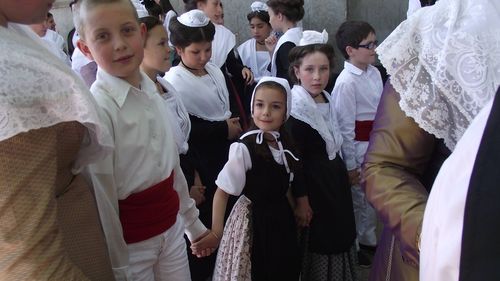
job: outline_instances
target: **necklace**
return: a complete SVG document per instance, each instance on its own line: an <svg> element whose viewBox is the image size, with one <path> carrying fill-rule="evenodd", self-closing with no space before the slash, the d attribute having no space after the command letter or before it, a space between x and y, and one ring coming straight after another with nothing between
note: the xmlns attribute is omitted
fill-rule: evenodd
<svg viewBox="0 0 500 281"><path fill-rule="evenodd" d="M256 41L257 44L262 46L266 44L265 43L263 40L262 42Z"/></svg>
<svg viewBox="0 0 500 281"><path fill-rule="evenodd" d="M182 66L184 67L197 76L203 76L205 73L205 69L198 69L192 68L188 66L181 60Z"/></svg>

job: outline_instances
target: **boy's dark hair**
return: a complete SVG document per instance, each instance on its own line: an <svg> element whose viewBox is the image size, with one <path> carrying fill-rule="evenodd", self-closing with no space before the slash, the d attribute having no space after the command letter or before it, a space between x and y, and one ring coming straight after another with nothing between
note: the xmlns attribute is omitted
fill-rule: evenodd
<svg viewBox="0 0 500 281"><path fill-rule="evenodd" d="M249 22L254 18L256 17L262 21L270 25L269 20L270 22L270 18L269 15L267 11L253 11L248 14L247 15L247 19Z"/></svg>
<svg viewBox="0 0 500 281"><path fill-rule="evenodd" d="M183 1L185 5L185 11L187 12L192 10L197 9L197 5L199 1L200 2L206 3L207 0L183 0Z"/></svg>
<svg viewBox="0 0 500 281"><path fill-rule="evenodd" d="M354 48L358 48L358 45L371 33L375 34L375 30L369 23L362 21L347 21L342 23L338 29L335 36L337 46L340 52L341 52L345 59L349 59L349 56L346 51L346 47L350 46Z"/></svg>
<svg viewBox="0 0 500 281"><path fill-rule="evenodd" d="M301 83L295 74L295 68L299 68L302 63L304 56L317 52L321 52L329 59L330 74L333 70L334 66L334 50L332 46L328 44L311 44L309 45L301 46L297 46L292 49L289 54L289 63L290 61L289 70L289 76L292 83L297 84Z"/></svg>
<svg viewBox="0 0 500 281"><path fill-rule="evenodd" d="M215 27L213 23L209 22L206 26L200 27L192 27L186 26L179 22L177 18L173 18L170 22L169 28L170 32L170 40L173 45L182 49L188 46L193 43L205 42L209 42L213 41L215 33Z"/></svg>
<svg viewBox="0 0 500 281"><path fill-rule="evenodd" d="M304 0L270 0L267 2L267 6L272 9L275 14L282 13L289 21L296 22L302 20L305 12L303 7L304 5Z"/></svg>
<svg viewBox="0 0 500 281"><path fill-rule="evenodd" d="M139 22L144 24L146 27L148 33L151 29L152 29L157 26L163 26L162 22L159 19L159 18L152 16L148 16L140 18L139 17Z"/></svg>

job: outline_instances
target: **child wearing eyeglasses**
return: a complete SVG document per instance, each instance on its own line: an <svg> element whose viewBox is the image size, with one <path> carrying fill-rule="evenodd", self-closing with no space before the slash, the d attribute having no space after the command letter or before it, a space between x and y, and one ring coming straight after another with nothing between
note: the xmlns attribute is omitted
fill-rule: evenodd
<svg viewBox="0 0 500 281"><path fill-rule="evenodd" d="M346 60L342 71L336 81L332 94L338 121L343 138L343 143L341 149L350 179L358 242L361 249L358 253L358 263L363 267L369 267L371 263L371 256L374 252L377 243L376 234L376 224L377 218L374 209L370 206L360 185L360 169L368 146L370 133L383 88L381 75L377 68L371 65L376 61L375 49L377 45L375 30L369 23L361 21L346 21L337 29L336 38L337 46Z"/></svg>

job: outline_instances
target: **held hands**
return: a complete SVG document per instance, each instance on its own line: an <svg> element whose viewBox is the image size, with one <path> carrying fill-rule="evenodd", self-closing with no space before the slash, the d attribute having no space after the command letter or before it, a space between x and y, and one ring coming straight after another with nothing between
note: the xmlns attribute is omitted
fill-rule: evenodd
<svg viewBox="0 0 500 281"><path fill-rule="evenodd" d="M208 256L212 254L217 248L219 245L221 238L222 235L208 230L204 235L197 239L191 244L191 248L193 255L195 255L199 258Z"/></svg>
<svg viewBox="0 0 500 281"><path fill-rule="evenodd" d="M313 212L312 209L309 204L308 198L307 196L303 196L296 199L296 203L297 203L294 211L296 219L297 225L300 227L308 227L313 216Z"/></svg>
<svg viewBox="0 0 500 281"><path fill-rule="evenodd" d="M234 117L236 118L230 118L226 120L228 127L228 134L227 139L229 140L233 140L237 139L240 135L242 131L241 125L240 125L239 121L239 117Z"/></svg>
<svg viewBox="0 0 500 281"><path fill-rule="evenodd" d="M265 39L265 43L266 47L271 54L274 52L274 47L275 49L278 39L274 34L272 35L271 35Z"/></svg>
<svg viewBox="0 0 500 281"><path fill-rule="evenodd" d="M254 80L254 76L253 73L249 68L245 67L242 70L242 76L245 81L245 84L248 85L253 84Z"/></svg>

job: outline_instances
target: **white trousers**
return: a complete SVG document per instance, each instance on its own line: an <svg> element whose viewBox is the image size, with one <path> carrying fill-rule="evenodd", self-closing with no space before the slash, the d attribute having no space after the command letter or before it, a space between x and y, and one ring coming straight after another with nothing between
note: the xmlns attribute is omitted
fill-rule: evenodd
<svg viewBox="0 0 500 281"><path fill-rule="evenodd" d="M169 229L163 233L147 240L136 243L128 244L130 268L134 281L187 281L191 280L185 242L183 237L184 233L184 229L180 218L178 215L176 223Z"/></svg>
<svg viewBox="0 0 500 281"><path fill-rule="evenodd" d="M357 239L360 244L371 246L377 246L377 241L376 232L377 218L376 213L374 209L368 202L365 195L360 185L355 185L351 187L353 203L353 207L354 211L356 228L357 234Z"/></svg>

